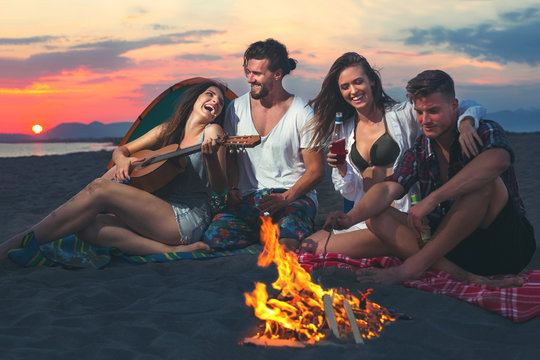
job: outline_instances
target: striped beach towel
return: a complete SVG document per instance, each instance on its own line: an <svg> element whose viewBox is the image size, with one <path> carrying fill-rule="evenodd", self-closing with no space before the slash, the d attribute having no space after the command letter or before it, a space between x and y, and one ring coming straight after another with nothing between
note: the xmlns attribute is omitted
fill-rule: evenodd
<svg viewBox="0 0 540 360"><path fill-rule="evenodd" d="M132 263L140 263L163 262L190 259L205 259L228 256L258 254L262 251L262 246L257 244L241 249L224 251L204 252L175 252L143 256L135 256L127 255L118 249L114 248L101 248L95 247L81 240L74 235L59 239L51 243L40 246L32 233L29 233L23 240L21 244L21 248L10 250L8 254L9 258L18 264L25 267L46 266L60 266L73 269L80 268L91 268L100 269L109 264L114 257L121 258Z"/></svg>
<svg viewBox="0 0 540 360"><path fill-rule="evenodd" d="M517 323L526 321L540 315L540 270L532 270L519 275L525 280L524 286L511 288L499 288L478 284L466 283L458 280L443 271L427 271L420 280L406 281L402 285L434 293L450 296L481 307L499 314ZM325 267L334 266L353 270L372 267L386 268L399 265L402 263L398 258L392 257L365 258L356 260L340 254L328 253L324 262ZM324 256L298 252L298 260L301 266L309 272L322 267ZM504 275L491 278L504 278Z"/></svg>

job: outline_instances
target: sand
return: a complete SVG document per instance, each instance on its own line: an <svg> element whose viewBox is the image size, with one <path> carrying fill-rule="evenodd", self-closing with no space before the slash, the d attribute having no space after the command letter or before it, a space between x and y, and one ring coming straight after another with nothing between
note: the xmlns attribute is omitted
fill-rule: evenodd
<svg viewBox="0 0 540 360"><path fill-rule="evenodd" d="M289 357L300 359L328 358L397 359L537 359L539 349L540 317L520 324L459 300L397 285L358 285L341 273L327 273L326 284L363 290L373 288L371 300L411 316L413 320L399 320L384 329L381 337L369 341L364 345L340 347L317 347L305 349L269 348L238 345L244 337L254 335L257 322L251 309L244 304L243 293L252 291L255 280L270 283L277 277L274 268L263 269L256 266L256 256L245 255L207 260L188 260L157 264L133 265L117 259L102 270L66 270L59 268L21 268L8 260L0 261L0 359L214 359L279 359ZM104 171L110 157L108 151L55 156L0 159L0 242L40 219ZM540 189L537 178L540 173L540 133L509 135L517 156L516 167L521 193L535 229L540 229ZM328 212L340 208L342 202L328 179L318 188L321 206L317 221L320 226ZM540 269L540 257L538 252L527 269Z"/></svg>

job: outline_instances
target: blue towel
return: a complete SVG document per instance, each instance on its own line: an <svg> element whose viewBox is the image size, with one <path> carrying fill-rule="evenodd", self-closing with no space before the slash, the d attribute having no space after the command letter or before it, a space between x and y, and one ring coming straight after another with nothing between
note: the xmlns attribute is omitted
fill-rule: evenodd
<svg viewBox="0 0 540 360"><path fill-rule="evenodd" d="M110 263L112 257L119 257L129 262L134 263L164 262L188 259L205 259L246 254L250 255L259 254L262 250L262 246L257 244L241 249L222 251L216 251L208 253L204 252L174 252L143 256L135 256L127 255L118 249L114 248L99 248L84 242L74 235L59 239L51 243L40 246L32 232L25 236L21 244L21 248L8 251L9 258L18 264L25 267L46 266L61 266L68 269L85 268L91 268L100 269Z"/></svg>

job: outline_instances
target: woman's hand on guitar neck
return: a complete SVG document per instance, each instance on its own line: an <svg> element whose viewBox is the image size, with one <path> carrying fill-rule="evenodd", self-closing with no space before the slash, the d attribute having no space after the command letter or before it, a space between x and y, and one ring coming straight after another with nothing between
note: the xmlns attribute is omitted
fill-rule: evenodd
<svg viewBox="0 0 540 360"><path fill-rule="evenodd" d="M201 151L204 157L205 156L211 156L216 155L219 148L220 144L216 139L210 138L204 140L201 145Z"/></svg>

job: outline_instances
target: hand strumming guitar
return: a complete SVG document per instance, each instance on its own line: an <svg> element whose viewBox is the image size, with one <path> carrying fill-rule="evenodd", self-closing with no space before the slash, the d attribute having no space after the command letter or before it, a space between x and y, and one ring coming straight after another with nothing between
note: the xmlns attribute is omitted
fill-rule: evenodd
<svg viewBox="0 0 540 360"><path fill-rule="evenodd" d="M134 166L141 163L146 160L145 158L133 157L121 157L115 165L115 170L113 174L113 180L119 182L123 183L129 181L130 177L130 173Z"/></svg>

